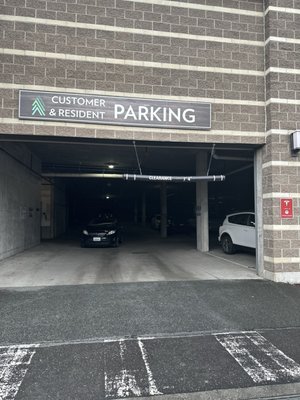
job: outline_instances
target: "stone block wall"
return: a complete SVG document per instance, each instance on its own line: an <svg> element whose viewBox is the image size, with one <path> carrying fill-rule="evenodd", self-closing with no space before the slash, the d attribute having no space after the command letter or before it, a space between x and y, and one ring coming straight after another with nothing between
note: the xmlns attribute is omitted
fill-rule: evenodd
<svg viewBox="0 0 300 400"><path fill-rule="evenodd" d="M202 142L264 143L264 48L263 9L261 0L237 1L181 1L175 3L171 0L162 5L160 1L87 0L83 1L7 0L0 6L1 20L0 38L5 51L0 55L1 69L0 79L2 83L0 97L2 103L0 133L71 136L122 139L159 140ZM142 97L180 99L213 102L212 130L191 132L180 130L104 127L94 125L51 123L41 124L18 121L18 88L72 91L86 93L113 94Z"/></svg>
<svg viewBox="0 0 300 400"><path fill-rule="evenodd" d="M290 134L300 128L300 46L299 42L300 34L300 1L286 1L282 9L282 2L271 0L266 3L267 14L265 18L266 38L266 59L265 63L266 75L266 112L267 122L266 143L263 153L263 161L264 247L264 258L265 276L272 279L281 281L300 282L300 238L299 234L300 220L300 157L291 155ZM280 206L281 198L292 198L294 217L290 219L281 219Z"/></svg>

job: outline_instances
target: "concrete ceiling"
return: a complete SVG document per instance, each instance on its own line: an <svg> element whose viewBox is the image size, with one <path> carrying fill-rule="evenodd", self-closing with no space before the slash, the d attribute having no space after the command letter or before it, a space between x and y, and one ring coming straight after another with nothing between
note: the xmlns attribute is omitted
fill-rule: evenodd
<svg viewBox="0 0 300 400"><path fill-rule="evenodd" d="M41 159L44 172L52 171L63 172L69 171L70 172L107 172L109 163L115 163L114 171L122 173L133 173L138 172L138 163L133 142L121 142L97 141L93 142L89 141L67 142L67 140L54 142L40 140L35 142L26 142L26 144L32 151L35 155ZM209 151L209 156L213 145L191 144L176 144L152 142L137 142L136 149L143 173L169 173L182 175L195 173L195 162L196 154L202 150ZM215 148L219 155L229 157L245 158L245 160L225 161L213 159L211 165L212 173L217 174L227 172L217 169L223 169L226 163L226 169L238 168L248 163L253 154L253 149L240 146L233 147L218 145Z"/></svg>

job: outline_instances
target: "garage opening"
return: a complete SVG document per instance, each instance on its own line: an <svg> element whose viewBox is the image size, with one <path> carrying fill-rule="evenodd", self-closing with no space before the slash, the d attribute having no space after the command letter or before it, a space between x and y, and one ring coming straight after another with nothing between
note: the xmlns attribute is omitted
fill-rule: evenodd
<svg viewBox="0 0 300 400"><path fill-rule="evenodd" d="M37 273L41 275L40 284L64 284L120 282L167 280L178 280L238 278L257 278L255 271L255 246L247 249L235 245L225 253L220 245L219 228L228 214L254 212L254 179L253 158L255 149L249 146L152 142L109 141L57 138L53 140L41 138L27 138L13 143L5 142L6 156L10 154L9 148L26 147L34 159L41 160L41 169L39 174L40 188L40 205L31 207L33 213L39 213L41 246L34 262ZM165 176L226 175L226 181L209 182L204 184L163 182L154 179L146 182L116 179L110 174L141 174ZM113 240L106 242L99 233L96 239L86 240L92 225L102 216L108 216L117 222L117 228L109 229L106 233L118 230L118 235L112 234ZM245 221L239 229L250 228L255 238L255 222L250 227ZM41 268L41 261L50 258L52 271L46 261ZM32 257L31 253L23 253L22 262L26 262L26 257ZM28 210L24 206L24 224L26 224ZM98 178L96 174L102 174L107 177ZM33 279L24 274L24 279ZM21 278L20 286L25 285ZM11 155L17 160L16 154Z"/></svg>

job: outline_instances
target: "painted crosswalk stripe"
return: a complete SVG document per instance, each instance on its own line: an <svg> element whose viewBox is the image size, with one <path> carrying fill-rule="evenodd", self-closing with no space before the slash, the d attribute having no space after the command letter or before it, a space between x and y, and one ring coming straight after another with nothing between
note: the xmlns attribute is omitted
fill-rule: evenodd
<svg viewBox="0 0 300 400"><path fill-rule="evenodd" d="M110 399L131 397L152 396L162 394L158 389L150 366L148 353L143 340L140 338L137 340L128 340L122 339L118 341L118 356L116 350L112 348L112 352L107 360L108 367L104 373L105 379L105 398ZM115 361L111 364L111 355L114 359L119 358L119 364L116 369Z"/></svg>
<svg viewBox="0 0 300 400"><path fill-rule="evenodd" d="M126 343L124 339L120 339L119 342L120 349L121 367L120 371L111 378L105 371L105 388L106 398L115 398L116 396L119 398L124 398L128 397L132 395L137 396L141 396L142 392L139 386L138 386L134 371L129 370L125 368L125 356L127 349Z"/></svg>
<svg viewBox="0 0 300 400"><path fill-rule="evenodd" d="M156 385L156 383L153 377L153 373L152 372L149 364L148 355L144 344L142 340L140 339L138 339L138 343L142 356L145 366L147 372L149 387L149 395L156 395L161 394L163 393L159 391Z"/></svg>
<svg viewBox="0 0 300 400"><path fill-rule="evenodd" d="M39 345L19 345L15 346L0 346L0 400L13 400L15 397L26 374L30 364L38 346Z"/></svg>
<svg viewBox="0 0 300 400"><path fill-rule="evenodd" d="M216 334L215 336L218 341L239 364L255 383L276 382L287 378L290 382L300 378L300 365L298 364L257 332L245 332L234 334Z"/></svg>

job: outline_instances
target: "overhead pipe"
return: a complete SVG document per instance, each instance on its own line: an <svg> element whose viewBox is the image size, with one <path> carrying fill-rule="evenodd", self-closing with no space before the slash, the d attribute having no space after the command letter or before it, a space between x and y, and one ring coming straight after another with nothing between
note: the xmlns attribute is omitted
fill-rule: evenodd
<svg viewBox="0 0 300 400"><path fill-rule="evenodd" d="M43 176L49 177L72 178L98 178L119 179L123 179L123 174L119 174L99 173L67 173L63 172L61 173L53 172L55 173L50 172L52 173L43 173Z"/></svg>
<svg viewBox="0 0 300 400"><path fill-rule="evenodd" d="M142 181L151 181L170 182L174 182L176 183L181 182L185 182L190 183L188 182L209 181L224 181L226 176L222 175L202 176L169 176L147 175L125 174L124 173L123 179L127 180Z"/></svg>
<svg viewBox="0 0 300 400"><path fill-rule="evenodd" d="M94 173L46 173L42 175L47 177L74 178L95 178L120 179L133 181L166 182L171 182L178 183L182 182L191 183L201 181L225 181L225 175L192 176L174 176L152 175L123 174Z"/></svg>
<svg viewBox="0 0 300 400"><path fill-rule="evenodd" d="M215 150L213 153L213 158L219 160L228 160L237 161L252 161L253 163L253 158L247 158L231 156L221 156L215 153Z"/></svg>
<svg viewBox="0 0 300 400"><path fill-rule="evenodd" d="M245 166L240 168L227 173L227 176L235 174L250 168L253 168L253 164L249 164Z"/></svg>

